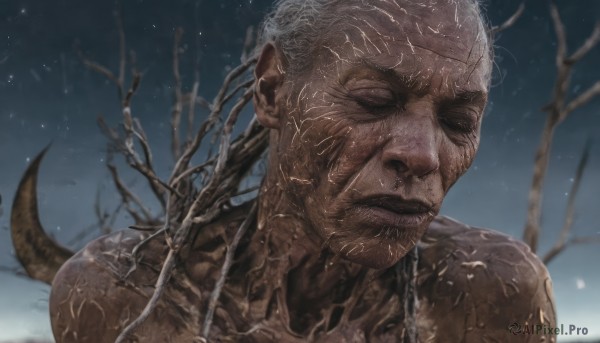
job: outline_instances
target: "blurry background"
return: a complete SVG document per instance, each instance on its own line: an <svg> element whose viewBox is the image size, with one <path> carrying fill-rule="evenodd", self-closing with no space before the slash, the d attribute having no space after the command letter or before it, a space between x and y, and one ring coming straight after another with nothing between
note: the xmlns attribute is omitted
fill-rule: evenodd
<svg viewBox="0 0 600 343"><path fill-rule="evenodd" d="M75 41L88 57L116 70L118 61L118 39L113 14L114 2L96 0L16 1L0 0L0 196L0 264L4 271L0 273L0 342L29 338L51 339L47 309L48 286L16 275L8 270L16 266L9 235L10 207L20 177L31 159L50 142L54 142L42 166L38 187L40 216L46 230L60 242L75 250L99 233L94 232L82 240L72 241L77 233L95 223L94 205L97 197L105 208L112 211L118 199L104 162L106 142L96 125L96 117L101 113L112 127L121 119L115 87L101 76L85 68L73 48ZM545 117L540 110L550 98L555 75L555 39L546 0L530 0L523 15L513 27L501 33L497 39L495 80L484 123L479 154L470 170L452 190L446 199L443 213L472 225L493 228L521 238L524 224L534 156ZM169 152L169 125L173 83L171 58L174 29L180 25L185 31L181 53L183 84L188 90L192 86L194 61L200 64L200 94L211 100L225 73L239 63L246 28L259 22L272 2L267 0L223 1L180 0L173 1L138 0L124 2L122 10L128 47L137 53L138 67L144 72L141 87L133 101L133 114L141 119L152 146L159 175L166 176L172 165ZM590 137L595 140L577 199L574 235L600 235L600 146L600 98L571 114L556 133L544 196L540 253L546 252L556 239L563 222L567 198L585 140ZM582 341L600 338L600 268L600 243L571 247L547 266L553 278L559 323L588 327L589 335L576 337ZM585 40L600 17L600 1L561 1L559 8L567 29L571 52ZM600 47L596 47L577 67L572 84L572 96L580 93L600 78ZM520 0L487 0L487 16L493 24L500 24L515 11ZM122 169L124 180L143 197L149 197L145 182L126 169ZM114 227L121 228L131 224L131 219L123 214Z"/></svg>

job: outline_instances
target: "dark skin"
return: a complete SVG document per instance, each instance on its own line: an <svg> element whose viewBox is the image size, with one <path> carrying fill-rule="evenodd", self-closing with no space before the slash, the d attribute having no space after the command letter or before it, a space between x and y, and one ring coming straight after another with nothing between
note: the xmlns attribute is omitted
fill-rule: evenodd
<svg viewBox="0 0 600 343"><path fill-rule="evenodd" d="M458 29L452 16L443 21L414 7L411 11L422 18L422 27L445 27L445 35L426 30L423 35L412 33L413 21L383 20L381 13L369 11L332 31L315 61L311 72L285 78L285 62L274 46L266 46L256 68L259 91L255 99L256 114L262 124L272 129L271 141L277 146L277 153L270 156L269 169L280 172L268 174L263 193L275 185L281 188L281 203L289 207L280 211L297 215L304 231L315 230L334 251L353 261L376 268L384 268L393 265L415 244L437 212L447 191L469 166L478 147L480 123L487 96L487 87L490 64L486 56L487 48L485 36L473 37L471 33L480 29L478 20L467 21ZM396 13L400 19L403 12L389 4L380 9L386 13ZM392 37L399 32L411 33L407 40ZM455 50L455 46L470 40L464 49ZM396 208L398 213L390 213L383 208ZM447 11L451 9L438 7L438 11Z"/></svg>
<svg viewBox="0 0 600 343"><path fill-rule="evenodd" d="M552 326L555 322L549 275L537 258L523 244L496 232L474 228L436 215L448 190L471 164L478 145L482 114L485 107L491 62L487 55L488 43L472 7L462 1L424 6L390 0L367 8L350 6L338 8L345 20L336 24L321 43L309 69L296 76L285 72L287 62L276 44L266 43L256 66L255 108L258 120L271 131L268 170L260 190L257 220L241 244L217 310L210 341L237 342L401 342L405 336L402 288L406 282L394 266L418 243L419 247L417 325L421 342L537 342L542 336L512 336L506 327L514 322ZM145 305L167 249L163 242L154 241L143 250L143 264L125 280L130 250L144 235L128 231L96 240L72 258L55 277L50 303L53 329L58 342L111 342ZM159 306L136 334L139 341L199 341L204 311L224 256L225 247L248 209L242 205L201 231L192 247L183 252L180 263Z"/></svg>

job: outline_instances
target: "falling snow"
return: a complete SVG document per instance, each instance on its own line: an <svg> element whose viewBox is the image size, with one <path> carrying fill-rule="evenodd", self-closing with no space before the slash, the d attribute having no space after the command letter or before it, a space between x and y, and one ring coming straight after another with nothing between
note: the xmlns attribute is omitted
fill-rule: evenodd
<svg viewBox="0 0 600 343"><path fill-rule="evenodd" d="M39 209L58 240L64 241L93 220L94 193L103 182L107 200L114 196L103 167L105 142L94 121L101 114L113 125L119 117L112 84L85 69L73 48L75 36L86 55L115 68L116 31L112 29L112 9L101 1L80 2L68 0L58 2L35 1L11 5L11 15L2 14L3 26L0 48L0 151L2 207L7 213L0 217L0 227L8 225L12 194L22 172L35 154L52 141L48 157L44 162L38 186L46 201ZM535 152L545 115L539 110L548 100L554 76L553 36L549 27L546 7L532 3L520 25L497 37L497 72L491 92L491 100L483 124L479 154L470 171L450 191L442 212L474 225L495 228L520 238ZM184 36L188 45L182 65L184 80L190 81L195 40L201 41L201 89L206 94L212 94L216 82L239 61L241 38L247 25L254 24L265 8L259 2L248 0L243 6L252 9L234 16L239 2L203 2L201 6L208 6L204 16L197 24L186 1L175 1L156 6L140 1L124 5L128 46L136 51L139 69L144 73L139 96L134 99L135 113L143 122L152 142L160 147L161 139L168 139L169 122L164 122L171 106L172 80L170 69L172 28L181 24L187 32ZM540 243L542 253L550 247L564 220L565 208L581 148L586 137L600 137L600 108L597 102L582 108L557 129L549 172L545 179L543 225L547 234ZM598 245L574 246L548 267L555 283L559 315L563 319L581 313L597 319L595 304L600 303L597 288L600 278L589 263L581 264L581 260L600 260ZM600 235L597 195L600 190L600 155L596 142L577 199L576 235ZM8 296L20 300L17 307L25 309L13 315L12 325L17 326L31 318L37 323L46 322L46 313L36 318L29 299L47 296L37 285L20 287L26 282L3 272L0 276L0 284L10 284L15 291ZM586 4L590 9L579 14L575 2L564 2L565 20L570 36L577 38L568 48L574 49L587 33L600 10L597 2ZM583 68L575 74L571 94L579 94L600 77L600 68ZM8 236L0 236L0 262L13 261ZM0 296L0 322L6 319L6 310L13 301ZM502 7L505 14L511 12L511 2L492 0L488 8ZM39 329L32 324L22 335L38 332L49 336L49 328ZM600 60L599 48L589 55L588 65ZM164 166L171 163L164 151L155 156ZM502 20L501 12L489 11L491 22ZM573 295L573 288L587 293L585 300ZM86 27L80 27L82 13L95 15L85 17ZM0 341L14 339L0 331ZM422 31L437 32L440 28L428 28ZM180 18L182 23L174 23L173 18ZM67 188L78 194L66 193Z"/></svg>

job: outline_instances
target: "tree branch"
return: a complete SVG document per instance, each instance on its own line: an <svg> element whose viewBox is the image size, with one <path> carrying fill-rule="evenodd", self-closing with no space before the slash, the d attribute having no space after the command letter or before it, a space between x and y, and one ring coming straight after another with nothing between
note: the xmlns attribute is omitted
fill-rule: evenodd
<svg viewBox="0 0 600 343"><path fill-rule="evenodd" d="M244 73L257 61L254 57L245 63L233 69L226 77L221 88L213 101L211 106L212 110L207 120L204 121L200 127L191 143L181 155L175 166L171 175L169 183L186 168L191 158L197 150L206 134L213 128L222 110L224 104L223 100L231 82L236 79Z"/></svg>
<svg viewBox="0 0 600 343"><path fill-rule="evenodd" d="M209 301L208 307L202 329L202 337L208 340L213 318L217 303L233 260L234 254L240 241L253 221L255 217L257 209L257 202L254 202L250 211L245 219L237 231L230 245L228 246L225 258L219 278L216 283L210 298Z"/></svg>
<svg viewBox="0 0 600 343"><path fill-rule="evenodd" d="M570 101L561 113L560 120L564 120L568 115L576 109L586 104L591 100L600 94L600 81L598 81L589 88L574 99Z"/></svg>
<svg viewBox="0 0 600 343"><path fill-rule="evenodd" d="M560 17L560 14L556 5L554 1L550 1L550 11L551 17L557 40L556 66L559 68L562 66L563 62L566 57L567 53L567 49L566 34L564 26Z"/></svg>
<svg viewBox="0 0 600 343"><path fill-rule="evenodd" d="M571 239L563 245L554 247L544 256L542 260L546 265L552 261L552 260L569 247L575 245L589 244L593 244L600 243L600 235L592 236L575 237Z"/></svg>
<svg viewBox="0 0 600 343"><path fill-rule="evenodd" d="M121 200L125 207L128 212L134 219L136 223L147 222L153 221L152 216L150 210L145 207L142 202L140 198L127 188L118 175L116 167L111 163L107 161L107 167L109 170L117 190L121 196ZM130 205L130 201L134 203L142 212L144 219L142 219L134 209Z"/></svg>
<svg viewBox="0 0 600 343"><path fill-rule="evenodd" d="M494 35L500 32L505 30L510 27L513 26L516 21L520 18L523 13L525 8L525 4L521 3L513 15L500 25L496 26L492 26L489 30L490 35Z"/></svg>
<svg viewBox="0 0 600 343"><path fill-rule="evenodd" d="M119 8L117 8L114 13L119 39L119 73L118 80L120 85L124 85L125 80L126 58L126 45L124 29L123 24L123 19ZM122 98L122 93L120 93L118 97Z"/></svg>
<svg viewBox="0 0 600 343"><path fill-rule="evenodd" d="M582 58L593 48L597 45L600 40L600 23L596 23L596 24L592 33L580 48L564 61L569 64L573 64L577 62Z"/></svg>
<svg viewBox="0 0 600 343"><path fill-rule="evenodd" d="M181 114L183 107L180 72L179 67L179 48L183 32L183 28L177 28L175 33L172 54L173 61L174 91L174 99L171 116L171 149L174 160L177 160L180 155L180 151L179 132L181 120Z"/></svg>
<svg viewBox="0 0 600 343"><path fill-rule="evenodd" d="M146 305L142 313L121 332L115 341L115 343L121 343L125 341L147 318L154 310L163 292L166 285L170 279L172 270L175 264L176 250L170 250L165 260L157 281L155 290L152 296Z"/></svg>
<svg viewBox="0 0 600 343"><path fill-rule="evenodd" d="M557 241L551 249L542 259L546 263L550 262L555 257L566 248L568 241L568 237L572 229L574 218L576 197L580 187L582 177L588 161L591 147L591 140L588 139L585 144L576 172L571 188L568 199L567 208L564 223Z"/></svg>

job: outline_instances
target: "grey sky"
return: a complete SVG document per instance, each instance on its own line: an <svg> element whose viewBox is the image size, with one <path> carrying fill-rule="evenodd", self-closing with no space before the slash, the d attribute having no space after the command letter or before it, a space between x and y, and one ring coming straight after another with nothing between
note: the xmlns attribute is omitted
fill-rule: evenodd
<svg viewBox="0 0 600 343"><path fill-rule="evenodd" d="M112 125L118 122L118 105L114 88L100 77L82 67L71 46L77 38L86 54L112 67L116 65L116 34L112 17L112 2L61 0L51 3L32 1L0 2L0 195L0 265L14 267L8 231L10 207L16 186L29 160L49 142L54 142L42 166L39 182L40 215L45 228L61 242L66 243L80 230L95 222L93 207L99 188L103 204L110 207L116 196L104 164L105 140L95 125L96 115L103 114ZM442 213L472 225L493 228L520 238L525 218L527 194L531 180L532 163L545 115L540 109L549 98L554 77L554 37L545 0L531 0L518 24L499 36L495 84L484 123L479 153L471 169L447 196ZM170 51L173 27L184 25L187 48L183 55L183 67L191 71L194 41L198 39L201 55L202 93L210 99L226 69L237 64L245 27L258 21L269 1L204 2L197 7L192 0L165 2L136 0L129 2L123 8L128 42L137 52L141 67L146 73L139 93L134 102L135 115L140 117L152 142L160 172L166 173L172 162L168 154L168 116L171 99ZM574 235L600 235L600 203L597 196L600 191L600 98L572 114L557 131L545 190L541 252L546 251L554 241L563 221L567 196L585 140L590 136L595 141L578 199ZM557 301L558 322L588 327L590 337L600 337L600 317L596 305L600 303L600 244L588 244L569 249L549 265ZM0 273L0 341L22 337L50 337L47 309L48 286L6 273ZM560 4L572 50L582 42L600 17L600 2L587 0ZM573 94L577 94L600 78L600 46L579 65L573 80ZM488 16L496 24L510 15L520 1L490 0ZM134 173L125 173L125 179L145 197L149 195L142 180L136 181ZM128 226L128 218L123 217L118 220L118 227ZM182 80L189 83L192 75L188 71Z"/></svg>

